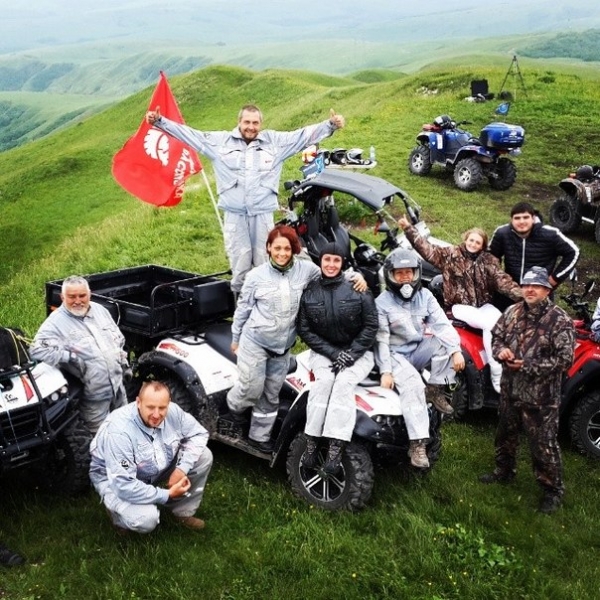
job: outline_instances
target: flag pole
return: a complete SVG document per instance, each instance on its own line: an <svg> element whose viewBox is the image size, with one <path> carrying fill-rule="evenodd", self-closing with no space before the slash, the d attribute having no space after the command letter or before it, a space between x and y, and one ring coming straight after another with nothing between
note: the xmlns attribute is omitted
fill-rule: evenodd
<svg viewBox="0 0 600 600"><path fill-rule="evenodd" d="M220 227L222 234L224 233L224 228L222 218L218 209L216 200L213 194L212 189L209 182L204 169L201 170L204 181L209 193Z"/></svg>

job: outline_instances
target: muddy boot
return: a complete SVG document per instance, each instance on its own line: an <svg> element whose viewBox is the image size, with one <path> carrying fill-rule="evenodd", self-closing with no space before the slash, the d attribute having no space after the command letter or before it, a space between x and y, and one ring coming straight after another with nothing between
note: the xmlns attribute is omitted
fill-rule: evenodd
<svg viewBox="0 0 600 600"><path fill-rule="evenodd" d="M442 414L447 415L451 415L454 413L454 409L450 403L446 400L445 396L444 389L437 386L432 386L428 395L428 399L435 408Z"/></svg>
<svg viewBox="0 0 600 600"><path fill-rule="evenodd" d="M330 442L326 461L323 468L324 472L329 475L336 475L340 470L345 443L343 440L332 439Z"/></svg>
<svg viewBox="0 0 600 600"><path fill-rule="evenodd" d="M318 439L311 436L305 435L306 441L306 448L304 453L302 457L302 467L309 469L315 469L317 464L318 456Z"/></svg>
<svg viewBox="0 0 600 600"><path fill-rule="evenodd" d="M408 454L411 460L412 466L423 469L428 468L430 465L427 455L426 444L424 440L410 440L410 442Z"/></svg>

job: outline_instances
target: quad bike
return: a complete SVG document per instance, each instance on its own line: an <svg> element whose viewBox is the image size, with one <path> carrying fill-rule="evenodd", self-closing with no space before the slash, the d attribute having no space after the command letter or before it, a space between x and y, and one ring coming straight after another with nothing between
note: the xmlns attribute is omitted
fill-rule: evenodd
<svg viewBox="0 0 600 600"><path fill-rule="evenodd" d="M600 205L600 166L583 165L560 182L559 186L563 192L553 203L550 208L549 217L550 223L565 234L576 232L580 227L582 222L587 222L594 226L596 242L600 244L600 213L598 209Z"/></svg>
<svg viewBox="0 0 600 600"><path fill-rule="evenodd" d="M304 432L307 399L312 383L312 376L308 366L308 350L294 357L280 396L280 405L273 433L275 451L267 455L249 444L244 430L224 416L227 412L226 395L237 379L236 357L231 352L231 318L234 308L234 298L224 273L199 275L154 264L88 275L93 300L105 306L112 314L126 338L127 348L132 356L138 383L149 377L159 378L170 386L173 401L196 417L209 432L211 439L267 461L271 467L285 463L292 490L311 504L327 510L357 510L365 506L372 493L375 466L393 464L410 467L408 453L409 441L398 396L394 392L380 387L378 377L364 381L356 389L356 425L352 439L344 451L341 474L329 476L322 469L325 457L323 452L315 469L304 468L301 461L306 447ZM440 426L442 417L430 406L430 439L427 449L430 465L436 463L441 447ZM59 304L61 280L46 283L46 303L48 312ZM133 399L137 390L130 390Z"/></svg>
<svg viewBox="0 0 600 600"><path fill-rule="evenodd" d="M284 187L290 194L285 216L279 223L293 226L311 259L317 263L322 246L330 242L337 242L346 248L346 262L365 277L371 291L376 296L381 292L383 284L381 269L387 252L399 247L411 249L411 244L396 224L388 209L396 202L400 202L403 211L424 236L428 237L431 243L442 245L448 244L431 236L426 223L420 219L420 207L406 192L384 179L366 174L325 169L300 181L286 181ZM384 236L378 249L355 235L340 223L337 206L341 196L359 203L376 216L375 232ZM423 261L423 282L426 286L440 270Z"/></svg>
<svg viewBox="0 0 600 600"><path fill-rule="evenodd" d="M580 452L596 459L600 459L600 344L594 341L590 336L591 312L586 298L593 287L593 282L589 282L581 294L575 293L573 284L571 293L561 298L575 313L574 323L577 337L574 360L563 382L561 401L561 425L569 431L572 445ZM453 419L464 418L468 411L484 408L498 408L499 396L492 387L489 366L483 344L481 330L475 329L460 321L453 320L453 324L457 330L461 339L461 347L466 363L466 369L457 376L457 386L454 390L450 401L455 409Z"/></svg>
<svg viewBox="0 0 600 600"><path fill-rule="evenodd" d="M28 470L36 483L61 493L73 495L83 491L89 486L89 447L91 436L81 419L77 407L80 388L75 380L69 383L61 371L44 363L32 361L29 356L26 342L18 329L0 328L0 475L23 469Z"/></svg>
<svg viewBox="0 0 600 600"><path fill-rule="evenodd" d="M427 176L435 163L453 172L455 185L463 191L469 192L478 187L485 177L494 190L507 190L516 182L517 167L510 157L520 154L520 149L524 142L524 129L517 125L512 125L501 122L493 122L483 127L478 138L459 126L472 123L468 121L455 122L449 115L442 115L435 118L433 123L424 124L416 139L418 144L409 154L408 167L411 173L420 176Z"/></svg>

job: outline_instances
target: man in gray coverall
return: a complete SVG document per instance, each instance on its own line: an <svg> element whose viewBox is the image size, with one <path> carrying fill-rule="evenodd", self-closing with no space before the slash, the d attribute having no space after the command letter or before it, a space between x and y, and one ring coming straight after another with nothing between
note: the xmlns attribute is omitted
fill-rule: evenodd
<svg viewBox="0 0 600 600"><path fill-rule="evenodd" d="M83 277L72 276L63 280L60 307L49 315L38 331L30 349L31 357L69 372L81 380L84 386L84 396L79 405L81 417L93 435L111 410L126 404L127 400L123 382L123 375L129 368L124 346L124 337L107 309L92 300L88 282Z"/></svg>
<svg viewBox="0 0 600 600"><path fill-rule="evenodd" d="M246 105L239 112L237 126L231 131L219 131L203 132L172 121L160 115L160 107L146 113L146 122L192 147L212 161L219 195L218 207L224 211L224 242L232 273L231 289L237 295L241 290L244 278L250 269L263 263L267 258L265 251L267 236L274 226L273 213L278 207L278 194L279 182L284 161L308 146L331 136L335 130L344 127L346 121L332 109L328 120L288 132L261 129L263 117L259 108L253 105Z"/></svg>
<svg viewBox="0 0 600 600"><path fill-rule="evenodd" d="M136 401L111 413L99 430L91 445L90 480L101 498L118 533L130 532L147 533L155 529L160 519L158 505L164 505L171 510L176 521L193 530L204 529L204 521L194 516L201 502L213 460L211 451L207 448L208 432L197 420L171 401L170 391L164 383L151 381L143 384Z"/></svg>

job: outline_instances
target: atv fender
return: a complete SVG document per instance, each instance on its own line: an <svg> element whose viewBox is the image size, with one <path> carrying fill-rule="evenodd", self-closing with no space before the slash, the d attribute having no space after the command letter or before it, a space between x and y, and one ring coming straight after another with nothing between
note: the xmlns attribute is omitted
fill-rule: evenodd
<svg viewBox="0 0 600 600"><path fill-rule="evenodd" d="M182 360L169 354L156 350L152 350L141 355L137 363L137 368L139 371L142 380L155 371L162 372L166 371L174 374L180 379L199 406L206 398L206 393L203 385L194 369L188 364Z"/></svg>
<svg viewBox="0 0 600 600"><path fill-rule="evenodd" d="M584 204L590 203L591 201L587 194L587 186L582 182L580 180L568 177L562 180L559 184L559 186L566 194Z"/></svg>
<svg viewBox="0 0 600 600"><path fill-rule="evenodd" d="M560 412L562 413L570 409L573 396L583 389L592 389L597 388L600 381L600 360L589 360L581 365L573 375L568 378L563 386L561 394L561 399Z"/></svg>
<svg viewBox="0 0 600 600"><path fill-rule="evenodd" d="M457 164L459 161L469 157L472 157L483 163L490 163L497 159L497 153L490 151L483 146L479 145L465 145L460 148L455 156L452 160L452 164Z"/></svg>
<svg viewBox="0 0 600 600"><path fill-rule="evenodd" d="M276 441L276 447L270 465L274 466L281 455L285 458L288 448L298 431L303 430L306 420L306 409L309 391L305 389L296 399L286 414ZM284 388L289 385L285 382ZM283 388L281 393L286 393Z"/></svg>
<svg viewBox="0 0 600 600"><path fill-rule="evenodd" d="M433 150L443 150L443 145L444 141L441 133L429 132L422 132L416 136L416 140L419 144L423 145L427 145Z"/></svg>

